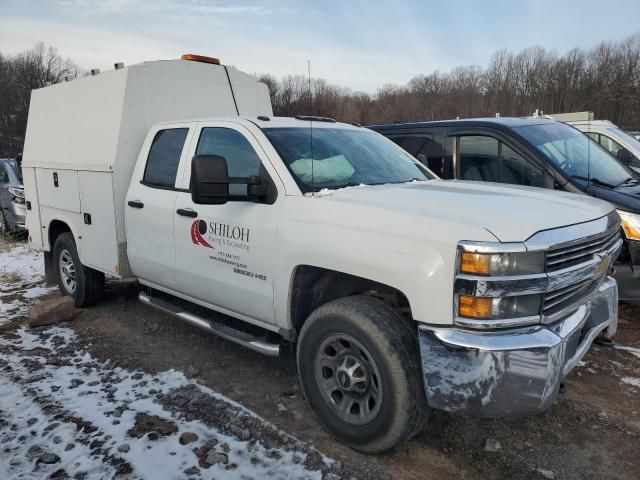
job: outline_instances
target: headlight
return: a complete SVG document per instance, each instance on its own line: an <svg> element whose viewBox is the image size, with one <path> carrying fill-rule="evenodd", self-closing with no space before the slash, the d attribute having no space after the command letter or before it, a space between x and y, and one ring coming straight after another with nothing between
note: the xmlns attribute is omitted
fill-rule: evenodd
<svg viewBox="0 0 640 480"><path fill-rule="evenodd" d="M487 329L525 326L539 323L543 299L543 295L538 293L528 293L518 294L518 291L526 291L530 282L536 281L545 276L545 252L541 250L537 251L528 251L524 243L461 242L459 246L454 299L454 324L467 328Z"/></svg>
<svg viewBox="0 0 640 480"><path fill-rule="evenodd" d="M25 198L24 189L15 187L8 187L8 191L12 196L12 200L17 203L23 203L25 202Z"/></svg>
<svg viewBox="0 0 640 480"><path fill-rule="evenodd" d="M542 295L524 295L493 298L462 295L458 297L458 316L465 318L486 320L505 319L512 319L526 317L531 317L539 315L542 301Z"/></svg>
<svg viewBox="0 0 640 480"><path fill-rule="evenodd" d="M624 231L626 238L632 240L640 240L640 215L620 210L617 211L621 218L622 222L622 227Z"/></svg>
<svg viewBox="0 0 640 480"><path fill-rule="evenodd" d="M496 253L484 253L462 252L460 257L459 268L460 273L485 276L511 276L544 273L545 269L545 256L543 251L538 252Z"/></svg>

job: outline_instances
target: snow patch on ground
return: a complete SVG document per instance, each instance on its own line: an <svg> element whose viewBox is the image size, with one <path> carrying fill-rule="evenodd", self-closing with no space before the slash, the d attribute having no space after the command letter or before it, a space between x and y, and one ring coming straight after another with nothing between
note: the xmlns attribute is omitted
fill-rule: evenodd
<svg viewBox="0 0 640 480"><path fill-rule="evenodd" d="M627 376L620 379L624 383L640 389L640 378L639 378Z"/></svg>
<svg viewBox="0 0 640 480"><path fill-rule="evenodd" d="M33 283L41 280L44 273L44 267L43 254L35 251L23 245L19 245L0 253L0 275L16 272L24 282L28 282Z"/></svg>
<svg viewBox="0 0 640 480"><path fill-rule="evenodd" d="M34 300L57 289L54 287L47 287L44 283L44 265L43 254L35 251L22 244L5 251L0 252L0 325L28 314L30 305Z"/></svg>
<svg viewBox="0 0 640 480"><path fill-rule="evenodd" d="M637 357L640 358L640 348L637 348L619 344L616 344L615 347L617 349L623 350L628 352Z"/></svg>
<svg viewBox="0 0 640 480"><path fill-rule="evenodd" d="M4 446L0 452L0 478L5 479L47 478L62 468L69 477L84 474L85 479L111 478L118 474L128 474L127 478L171 479L188 478L206 479L210 478L239 479L257 478L284 479L322 479L322 470L310 470L305 466L306 454L297 449L268 448L259 441L237 439L201 422L164 408L159 401L163 396L181 387L194 386L202 392L225 401L229 408L240 408L238 414L259 417L223 396L186 378L182 373L171 370L154 375L126 370L97 360L77 347L75 334L70 328L55 327L34 332L21 328L15 335L0 337L0 443ZM176 431L153 439L149 432L137 439L127 433L137 424L136 417L142 413L158 417L176 426ZM214 444L211 451L225 461L202 467L193 449ZM196 433L198 441L182 446L178 439L183 432ZM44 453L53 464L43 463ZM329 466L333 462L323 457L324 465ZM290 436L292 443L300 442Z"/></svg>

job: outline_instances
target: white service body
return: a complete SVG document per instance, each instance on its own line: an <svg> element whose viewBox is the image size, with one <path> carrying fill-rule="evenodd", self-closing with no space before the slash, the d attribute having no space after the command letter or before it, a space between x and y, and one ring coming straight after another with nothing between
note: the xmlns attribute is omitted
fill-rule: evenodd
<svg viewBox="0 0 640 480"><path fill-rule="evenodd" d="M47 229L55 219L64 222L72 229L82 263L97 270L123 277L131 276L126 255L127 238L124 217L124 200L142 144L151 126L162 121L214 116L273 115L267 87L254 77L230 67L189 61L169 60L148 62L35 90L32 94L23 157L23 176L31 207L26 219L32 245L45 251L52 250ZM91 226L85 223L84 214L91 215Z"/></svg>

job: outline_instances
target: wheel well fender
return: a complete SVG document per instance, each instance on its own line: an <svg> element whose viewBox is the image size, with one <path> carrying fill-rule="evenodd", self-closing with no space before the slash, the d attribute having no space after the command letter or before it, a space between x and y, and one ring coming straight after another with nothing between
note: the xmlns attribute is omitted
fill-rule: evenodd
<svg viewBox="0 0 640 480"><path fill-rule="evenodd" d="M378 298L391 306L408 319L412 319L410 304L407 298L400 290L376 281L342 272L308 265L300 265L293 271L289 295L289 320L294 338L311 312L324 304L339 298L356 295L366 295Z"/></svg>
<svg viewBox="0 0 640 480"><path fill-rule="evenodd" d="M58 219L54 219L49 223L47 239L48 239L49 249L52 252L56 241L59 236L63 233L69 232L73 234L75 239L75 235L67 222Z"/></svg>

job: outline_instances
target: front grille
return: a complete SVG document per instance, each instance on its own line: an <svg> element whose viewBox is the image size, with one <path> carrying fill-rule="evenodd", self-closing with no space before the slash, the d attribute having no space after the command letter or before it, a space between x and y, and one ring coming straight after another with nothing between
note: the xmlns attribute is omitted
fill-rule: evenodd
<svg viewBox="0 0 640 480"><path fill-rule="evenodd" d="M594 254L607 252L620 238L620 231L617 227L599 235L591 237L582 241L565 246L553 247L546 253L546 271L551 272L563 269L589 261Z"/></svg>
<svg viewBox="0 0 640 480"><path fill-rule="evenodd" d="M543 309L543 315L551 315L573 304L590 293L597 282L591 279L588 279L566 287L544 294Z"/></svg>

